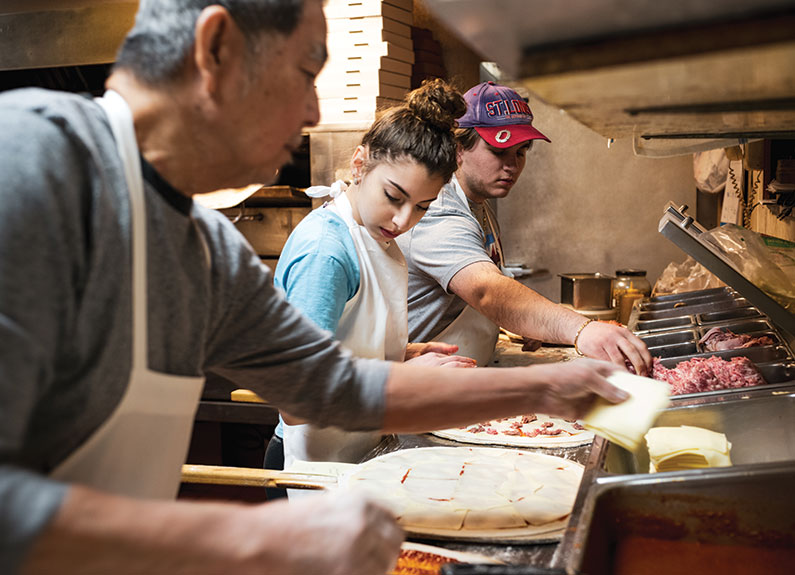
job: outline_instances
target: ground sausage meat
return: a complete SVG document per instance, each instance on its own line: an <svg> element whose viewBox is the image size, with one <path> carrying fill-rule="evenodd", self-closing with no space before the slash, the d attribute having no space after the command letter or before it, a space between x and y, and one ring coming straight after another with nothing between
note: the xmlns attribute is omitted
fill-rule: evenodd
<svg viewBox="0 0 795 575"><path fill-rule="evenodd" d="M657 358L654 359L653 378L662 381L666 381L671 387L671 394L678 395L747 387L762 385L766 383L752 362L747 357L734 357L728 361L716 356L694 358L681 362L671 369L664 367Z"/></svg>

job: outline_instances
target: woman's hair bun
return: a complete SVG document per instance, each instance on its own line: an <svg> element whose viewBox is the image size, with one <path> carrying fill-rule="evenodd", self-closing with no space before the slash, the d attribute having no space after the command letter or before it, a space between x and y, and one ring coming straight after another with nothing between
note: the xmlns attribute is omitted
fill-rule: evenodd
<svg viewBox="0 0 795 575"><path fill-rule="evenodd" d="M413 114L424 121L443 130L453 130L456 126L456 120L466 112L466 103L462 95L443 80L438 78L424 80L420 87L410 92L406 97L406 104Z"/></svg>

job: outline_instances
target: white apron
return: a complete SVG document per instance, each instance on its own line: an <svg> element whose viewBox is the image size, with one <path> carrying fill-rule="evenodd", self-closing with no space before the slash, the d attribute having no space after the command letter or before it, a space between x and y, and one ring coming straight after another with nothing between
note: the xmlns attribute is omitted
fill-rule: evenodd
<svg viewBox="0 0 795 575"><path fill-rule="evenodd" d="M182 465L187 455L194 417L203 387L203 378L168 375L150 371L147 359L147 321L146 220L144 192L139 154L136 142L131 111L121 96L109 90L103 97L96 100L108 116L119 154L122 158L131 205L132 235L132 302L133 322L132 365L129 382L121 401L107 420L75 451L51 473L51 477L72 483L78 483L112 493L143 498L175 498L179 487Z"/></svg>
<svg viewBox="0 0 795 575"><path fill-rule="evenodd" d="M335 336L343 345L359 357L403 361L408 338L407 327L407 269L404 257L395 242L379 243L353 219L351 204L346 194L342 193L324 208L332 210L346 222L357 252L360 272L360 286L354 297L345 305ZM328 461L356 463L380 442L382 435L378 432L352 432L333 427L318 428L310 424L292 425L283 424L285 470L296 461ZM295 490L288 490L292 497Z"/></svg>
<svg viewBox="0 0 795 575"><path fill-rule="evenodd" d="M499 333L499 327L478 311L467 305L457 318L439 334L432 339L450 344L458 345L458 355L466 356L476 360L479 366L487 366L494 352ZM489 230L484 230L484 234L490 232L496 236L496 225L494 221L495 217L487 203L483 205ZM500 260L500 269L505 276L514 277L505 268L503 254L498 240L496 244ZM465 204L469 206L468 199L460 185L454 180L454 185L456 192Z"/></svg>

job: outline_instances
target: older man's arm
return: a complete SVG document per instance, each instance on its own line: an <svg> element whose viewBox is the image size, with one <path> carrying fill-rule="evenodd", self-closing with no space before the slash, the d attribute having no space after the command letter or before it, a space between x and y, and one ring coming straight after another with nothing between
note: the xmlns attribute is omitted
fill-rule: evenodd
<svg viewBox="0 0 795 575"><path fill-rule="evenodd" d="M214 575L219 573L298 575L321 573L332 575L368 575L387 572L396 560L403 534L389 512L366 500L345 492L306 498L293 502L276 502L253 506L225 503L138 500L110 495L78 486L71 486L64 502L46 529L36 541L21 568L20 575L96 573L167 575Z"/></svg>
<svg viewBox="0 0 795 575"><path fill-rule="evenodd" d="M463 268L455 274L447 288L498 325L517 334L550 343L573 344L578 331L587 318L551 301L519 282L502 274L497 266L489 262L477 262ZM576 347L586 355L624 366L626 357L640 375L651 371L652 359L644 343L627 329L611 324L593 322L581 330Z"/></svg>

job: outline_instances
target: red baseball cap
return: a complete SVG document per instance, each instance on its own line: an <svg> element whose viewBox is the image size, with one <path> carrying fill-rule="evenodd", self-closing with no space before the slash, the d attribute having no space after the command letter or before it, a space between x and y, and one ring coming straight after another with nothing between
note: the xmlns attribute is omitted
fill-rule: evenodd
<svg viewBox="0 0 795 575"><path fill-rule="evenodd" d="M457 121L460 128L474 128L483 139L493 147L506 148L531 140L540 139L551 141L532 125L533 115L525 99L512 89L490 81L476 85L463 95L467 105L467 112Z"/></svg>

